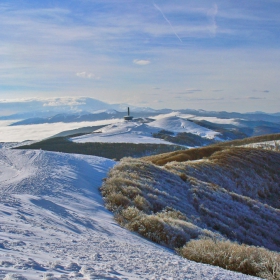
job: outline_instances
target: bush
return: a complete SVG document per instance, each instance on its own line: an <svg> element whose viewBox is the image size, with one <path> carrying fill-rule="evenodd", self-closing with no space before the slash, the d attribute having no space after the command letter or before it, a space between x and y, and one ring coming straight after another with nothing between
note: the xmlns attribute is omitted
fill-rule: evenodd
<svg viewBox="0 0 280 280"><path fill-rule="evenodd" d="M148 212L152 207L151 205L143 196L137 195L134 199L134 205L139 209L145 211L143 212Z"/></svg>
<svg viewBox="0 0 280 280"><path fill-rule="evenodd" d="M171 248L183 246L190 238L184 231L181 227L174 227L174 225L169 224L159 217L155 215L140 214L130 221L126 226L130 230L136 232L152 241L160 244L165 245ZM133 215L137 213L135 211L133 214L132 210L128 211ZM126 210L125 217L128 213Z"/></svg>
<svg viewBox="0 0 280 280"><path fill-rule="evenodd" d="M182 173L179 175L181 179L185 182L187 181L187 177L185 173Z"/></svg>
<svg viewBox="0 0 280 280"><path fill-rule="evenodd" d="M131 205L131 201L126 197L120 193L114 193L110 194L106 197L107 207L112 210L115 211L120 207L125 208Z"/></svg>
<svg viewBox="0 0 280 280"><path fill-rule="evenodd" d="M229 241L215 241L211 239L203 239L199 240L193 240L189 242L182 248L177 250L180 255L190 260L222 267L226 269L267 279L275 280L280 278L280 254L259 247L244 245L245 244L240 245Z"/></svg>

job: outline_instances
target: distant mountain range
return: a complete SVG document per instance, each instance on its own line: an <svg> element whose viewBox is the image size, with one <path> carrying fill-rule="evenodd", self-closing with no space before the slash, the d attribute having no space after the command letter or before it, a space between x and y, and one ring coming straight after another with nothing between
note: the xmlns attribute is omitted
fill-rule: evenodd
<svg viewBox="0 0 280 280"><path fill-rule="evenodd" d="M64 122L62 123L79 122L85 122L102 120L123 118L125 114L124 112L119 112L115 110L110 110L100 111L100 110L95 113L91 113L85 112L73 114L68 114L64 113L55 115L50 117L38 117L28 118L11 124L11 126L24 125L36 124L53 123ZM147 112L143 111L145 112L134 112L133 115L135 118L142 117L148 117L156 115L157 115L162 111L151 112Z"/></svg>
<svg viewBox="0 0 280 280"><path fill-rule="evenodd" d="M200 110L184 109L175 111L170 109L155 110L147 107L141 107L129 106L135 122L146 124L153 122L157 123L158 130L148 134L154 144L155 138L159 138L170 143L178 145L195 146L207 145L219 141L242 139L248 137L269 134L280 133L280 113L270 114L261 112L245 113L230 112L220 111L222 112ZM61 135L69 135L72 130L76 133L85 133L91 130L88 127L110 124L112 119L112 124L121 121L127 113L128 104L108 104L95 99L82 97L80 98L62 98L39 100L29 100L13 102L0 102L0 111L15 111L18 113L0 117L0 120L15 120L9 125L13 127L44 124L58 124L62 123L67 124L76 123L75 127L66 129L70 131ZM206 138L192 130L189 127L200 127L198 131L210 130L218 136L214 138ZM144 131L139 131L146 126L139 126L136 132L131 131L133 138L137 134L141 138ZM94 124L85 122L92 122L105 120L106 124L102 123ZM182 127L178 132L173 125ZM53 135L63 132L63 128L61 131L56 131ZM161 124L154 121L162 119ZM105 141L104 133L101 140ZM126 136L124 142L129 142Z"/></svg>
<svg viewBox="0 0 280 280"><path fill-rule="evenodd" d="M145 113L149 114L169 113L175 110L170 109L157 110L147 107L138 107L125 104L109 104L96 99L85 97L65 97L63 98L38 99L5 101L0 102L0 112L11 112L10 114L0 115L0 120L20 120L32 118L51 118L55 119L64 118L64 115L70 115L66 118L72 119L79 118L79 116L83 116L105 112L107 113L114 111L123 113L127 111L127 107L130 107L132 114L138 116L136 113L144 114ZM183 114L191 114L197 116L211 117L228 118L236 118L259 121L260 120L272 122L280 122L280 112L272 114L261 112L246 113L228 112L223 111L219 112L214 111L196 110L182 108L182 110L176 110ZM82 117L86 119L88 117Z"/></svg>
<svg viewBox="0 0 280 280"><path fill-rule="evenodd" d="M247 137L254 136L277 133L280 133L280 116L263 113L249 113L243 114L239 113L219 112L211 112L200 110L185 110L173 111L168 109L162 110L155 110L151 111L147 110L140 111L138 107L139 112L131 110L135 120L136 121L144 123L150 122L160 118L167 118L176 116L183 120L187 120L192 122L201 127L215 131L219 133L221 139L226 140L239 139ZM61 113L46 117L34 117L14 122L10 126L28 125L35 124L68 123L89 122L103 120L115 120L122 119L126 113L118 111L114 109L97 110L93 113L83 111L79 113ZM174 130L171 123L168 127L162 126L163 131L158 135L155 136L169 141L174 139L170 135ZM175 144L183 144L180 139L179 143L176 139ZM187 133L191 132L186 130Z"/></svg>
<svg viewBox="0 0 280 280"><path fill-rule="evenodd" d="M93 113L97 111L104 110L116 110L120 112L126 112L128 105L133 112L153 112L157 111L148 107L141 107L131 106L127 104L110 104L100 101L96 99L85 97L72 97L66 98L37 99L24 100L10 101L0 102L0 112L10 112L12 113L0 116L0 120L15 120L31 118L43 118L52 117L58 114L71 114L69 115L78 114L83 115ZM167 110L162 110L165 112Z"/></svg>

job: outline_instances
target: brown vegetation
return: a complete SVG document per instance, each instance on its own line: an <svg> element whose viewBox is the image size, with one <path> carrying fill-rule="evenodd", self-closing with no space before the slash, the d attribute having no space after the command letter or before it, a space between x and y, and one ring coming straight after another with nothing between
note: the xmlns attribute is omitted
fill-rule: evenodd
<svg viewBox="0 0 280 280"><path fill-rule="evenodd" d="M178 250L179 254L188 259L198 262L222 267L226 269L267 279L273 280L280 279L280 254L266 250L267 249L242 244L242 245L228 241L216 241L209 239L202 239L200 240L193 240L189 242L182 248Z"/></svg>
<svg viewBox="0 0 280 280"><path fill-rule="evenodd" d="M175 161L177 162L181 162L193 160L197 160L209 157L216 152L233 147L245 145L255 143L266 141L273 141L280 140L280 134L273 134L267 135L247 138L245 139L223 142L205 147L199 148L190 149L179 151L165 153L152 156L144 157L141 159L161 166L166 164L166 163Z"/></svg>
<svg viewBox="0 0 280 280"><path fill-rule="evenodd" d="M215 152L223 150L223 148L214 146L208 146L210 147L195 148L181 151L177 151L169 153L166 153L158 155L141 158L145 161L149 161L155 164L160 166L164 165L169 162L175 161L178 162L182 162L201 159L207 157L211 156Z"/></svg>
<svg viewBox="0 0 280 280"><path fill-rule="evenodd" d="M180 251L185 257L190 258L186 250L196 241L196 245L206 246L207 242L216 243L217 254L213 252L214 264L211 260L196 260L269 279L279 279L279 255L254 246L259 246L276 251L280 251L280 207L279 203L280 195L280 154L276 152L258 149L240 148L219 148L209 149L205 147L198 151L193 151L190 155L194 158L207 154L207 159L202 159L198 161L174 161L167 163L163 166L157 166L146 160L133 159L129 158L124 159L109 172L108 177L101 188L107 207L115 213L116 220L123 226L153 241L172 248L181 247L188 242ZM261 262L261 268L255 263L259 255L272 259L267 263ZM229 251L234 249L234 256L228 255L223 243L225 239L230 240L225 243L228 247L233 246ZM248 245L239 245L230 241L242 243ZM236 263L234 268L231 263L232 259ZM201 251L207 256L212 253Z"/></svg>

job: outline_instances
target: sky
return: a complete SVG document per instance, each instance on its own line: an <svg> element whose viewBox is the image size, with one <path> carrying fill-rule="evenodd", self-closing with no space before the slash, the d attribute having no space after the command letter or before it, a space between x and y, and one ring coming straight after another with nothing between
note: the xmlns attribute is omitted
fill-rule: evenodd
<svg viewBox="0 0 280 280"><path fill-rule="evenodd" d="M280 104L280 16L280 0L250 0L246 1L210 0L92 0L0 0L0 100L21 100L33 98L70 97L90 97L109 103L123 103L157 109L165 108L176 109L198 109L222 111L252 112L254 111L279 112Z"/></svg>

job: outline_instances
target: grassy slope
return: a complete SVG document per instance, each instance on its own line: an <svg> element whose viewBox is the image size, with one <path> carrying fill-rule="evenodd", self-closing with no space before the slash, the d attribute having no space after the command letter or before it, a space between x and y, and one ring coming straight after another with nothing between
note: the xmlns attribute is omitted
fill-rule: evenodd
<svg viewBox="0 0 280 280"><path fill-rule="evenodd" d="M280 251L280 212L279 208L280 188L280 174L279 170L280 162L280 153L276 152L255 149L241 148L231 148L220 152L215 153L207 159L196 162L171 162L163 167L159 167L145 161L132 159L125 159L111 171L102 188L108 208L114 211L119 215L128 207L136 207L142 214L158 216L164 208L169 207L181 212L185 218L185 222L180 221L179 225L176 221L169 220L168 224L173 223L184 233L182 238L187 240L201 236L221 236L247 244L265 247L272 250ZM127 218L128 213L124 212L122 223L137 230L137 227L132 227L133 219Z"/></svg>
<svg viewBox="0 0 280 280"><path fill-rule="evenodd" d="M163 165L169 162L175 161L180 162L191 160L196 160L201 159L205 157L208 157L217 151L221 151L228 148L228 147L232 147L244 145L261 142L266 141L273 141L280 140L280 134L270 134L272 135L267 135L255 137L246 138L246 139L223 142L205 147L186 150L182 151L178 151L151 156L143 158L143 160L153 163L157 165Z"/></svg>
<svg viewBox="0 0 280 280"><path fill-rule="evenodd" d="M183 256L192 260L214 265L267 279L280 280L280 253L280 171L280 152L259 149L230 147L211 152L206 158L196 161L172 161L160 167L146 160L128 158L124 159L110 171L101 188L102 195L104 196L107 208L114 212L116 220L123 226L153 241L172 248L181 248L176 251Z"/></svg>

